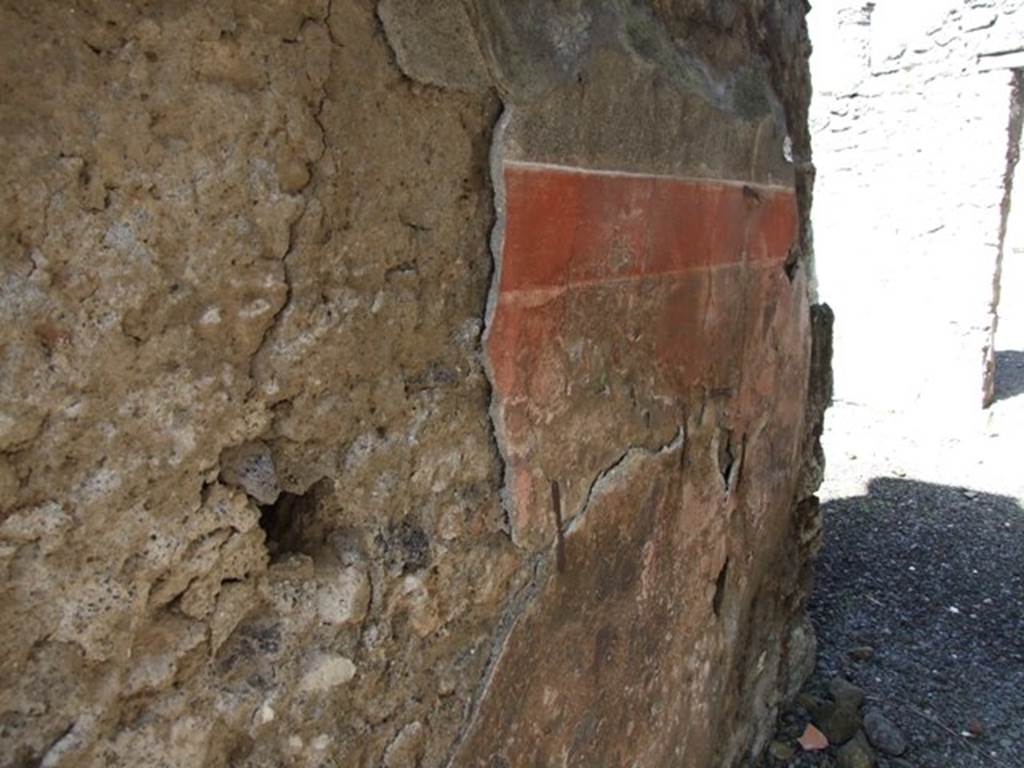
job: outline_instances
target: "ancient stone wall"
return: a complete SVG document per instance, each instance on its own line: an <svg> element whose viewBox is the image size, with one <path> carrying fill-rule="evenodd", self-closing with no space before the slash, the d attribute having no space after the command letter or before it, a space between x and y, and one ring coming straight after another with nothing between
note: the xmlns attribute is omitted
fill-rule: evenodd
<svg viewBox="0 0 1024 768"><path fill-rule="evenodd" d="M815 210L815 232L821 293L841 318L837 326L837 398L894 412L920 409L945 422L952 418L950 402L975 410L991 395L992 339L997 311L998 279L1010 187L1020 131L1011 117L1020 110L1014 99L1014 70L1024 66L1024 7L1016 0L879 0L871 3L838 0L816 4L810 18L814 43L812 125L819 182Z"/></svg>
<svg viewBox="0 0 1024 768"><path fill-rule="evenodd" d="M413 0L137 3L0 1L0 149L3 323L0 332L0 763L4 766L730 766L764 746L779 698L795 691L814 653L804 616L808 558L817 541L818 436L828 391L830 313L808 306L810 163L804 5L796 0L417 3Z"/></svg>

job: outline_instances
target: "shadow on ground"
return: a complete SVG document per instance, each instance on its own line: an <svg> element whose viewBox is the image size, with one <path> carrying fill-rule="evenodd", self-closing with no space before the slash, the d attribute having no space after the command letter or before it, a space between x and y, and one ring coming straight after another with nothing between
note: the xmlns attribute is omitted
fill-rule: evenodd
<svg viewBox="0 0 1024 768"><path fill-rule="evenodd" d="M825 544L816 568L817 582L810 609L819 640L817 669L804 690L820 695L833 677L843 676L867 692L867 707L877 707L899 726L910 746L901 759L880 757L879 765L957 768L1024 766L1024 510L1014 498L902 479L879 478L870 482L868 495L834 500L824 504ZM834 754L798 754L787 766L833 766ZM780 735L790 736L808 720L798 708L780 719ZM973 728L979 735L963 736Z"/></svg>
<svg viewBox="0 0 1024 768"><path fill-rule="evenodd" d="M997 351L995 353L994 396L993 402L1005 400L1018 395L1024 394L1024 351Z"/></svg>

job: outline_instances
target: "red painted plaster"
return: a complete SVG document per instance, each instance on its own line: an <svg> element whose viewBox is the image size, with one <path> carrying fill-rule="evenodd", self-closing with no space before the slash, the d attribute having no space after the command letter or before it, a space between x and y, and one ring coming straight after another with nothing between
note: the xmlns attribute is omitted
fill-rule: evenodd
<svg viewBox="0 0 1024 768"><path fill-rule="evenodd" d="M546 529L546 483L538 463L554 443L549 432L571 422L574 409L600 389L602 373L625 369L674 401L683 402L690 388L735 389L744 375L748 377L746 404L759 394L758 369L766 368L764 387L774 386L775 362L768 337L778 301L792 302L792 290L781 268L798 231L795 197L791 189L712 180L699 180L509 164L504 168L506 223L497 301L485 341L509 466L514 525L519 536Z"/></svg>

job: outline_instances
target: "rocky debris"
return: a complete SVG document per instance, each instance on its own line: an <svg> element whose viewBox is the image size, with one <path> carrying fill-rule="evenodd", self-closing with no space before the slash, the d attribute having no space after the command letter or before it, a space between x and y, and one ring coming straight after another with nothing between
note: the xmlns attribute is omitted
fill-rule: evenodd
<svg viewBox="0 0 1024 768"><path fill-rule="evenodd" d="M829 702L821 706L817 711L812 713L815 723L826 736L832 744L843 744L854 736L861 727L861 719L858 707Z"/></svg>
<svg viewBox="0 0 1024 768"><path fill-rule="evenodd" d="M860 707L865 699L863 691L842 678L836 678L828 685L832 699L824 699L802 693L798 699L799 704L808 712L813 723L827 738L832 745L843 744L854 736L861 727Z"/></svg>
<svg viewBox="0 0 1024 768"><path fill-rule="evenodd" d="M883 752L895 756L901 756L907 750L907 743L901 731L878 709L872 708L866 711L864 715L864 730L872 745Z"/></svg>
<svg viewBox="0 0 1024 768"><path fill-rule="evenodd" d="M799 694L794 707L782 713L773 745L790 746L795 743L801 750L788 755L781 747L771 747L764 758L767 765L791 764L796 765L832 765L826 761L834 759L841 768L870 768L877 763L872 745L889 755L901 755L906 749L906 744L895 725L873 707L861 712L866 699L865 691L842 677L833 677L828 684L828 696L816 695L806 691ZM888 749L901 747L900 751L894 753ZM881 741L873 741L876 734Z"/></svg>
<svg viewBox="0 0 1024 768"><path fill-rule="evenodd" d="M865 700L865 694L862 689L854 685L844 678L836 677L829 683L829 691L837 706L855 710L859 709L863 704Z"/></svg>
<svg viewBox="0 0 1024 768"><path fill-rule="evenodd" d="M854 737L840 747L837 752L837 764L839 768L873 768L876 764L875 757L863 733L857 733Z"/></svg>
<svg viewBox="0 0 1024 768"><path fill-rule="evenodd" d="M785 762L792 758L796 753L794 746L789 743L776 740L772 740L769 745L768 752L771 757L780 762ZM805 733L800 740L800 746L804 749L810 749L813 736L809 736Z"/></svg>
<svg viewBox="0 0 1024 768"><path fill-rule="evenodd" d="M866 691L862 728L882 768L931 765L983 768L996 764L1014 765L1016 745L1024 739L1024 701L1019 684L1021 665L1019 639L1024 631L1024 606L1019 597L1024 578L1024 540L1019 536L1024 487L1016 497L982 493L974 500L965 499L960 487L879 478L868 485L868 493L826 503L826 543L818 569L818 592L812 607L820 644L817 668L806 687L806 695L821 698L839 676ZM777 739L786 739L810 717L802 708L781 719ZM794 767L827 765L806 752L790 761ZM858 661L850 657L849 649L869 644L875 649L869 659ZM1018 424L1005 423L1003 428L1019 440ZM943 455L934 460L943 468L956 459ZM895 730L881 727L883 717Z"/></svg>

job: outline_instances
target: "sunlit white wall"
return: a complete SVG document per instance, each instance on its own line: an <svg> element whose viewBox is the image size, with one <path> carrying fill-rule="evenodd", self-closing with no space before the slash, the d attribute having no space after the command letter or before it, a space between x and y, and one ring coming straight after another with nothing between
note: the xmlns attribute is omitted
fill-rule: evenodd
<svg viewBox="0 0 1024 768"><path fill-rule="evenodd" d="M820 297L836 309L836 398L898 413L913 408L932 411L937 419L951 418L960 409L978 410L982 394L982 352L990 333L990 312L1006 160L1010 97L1010 66L1018 66L1015 50L1024 48L1024 8L1019 0L879 0L875 2L816 1L810 17L815 95L812 105L814 153L818 173L813 215Z"/></svg>

